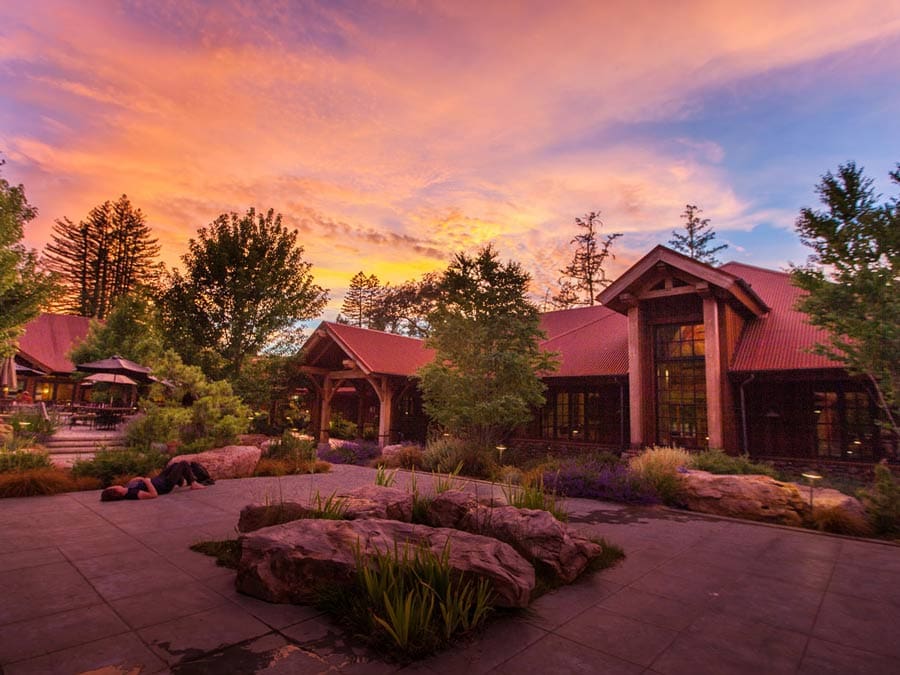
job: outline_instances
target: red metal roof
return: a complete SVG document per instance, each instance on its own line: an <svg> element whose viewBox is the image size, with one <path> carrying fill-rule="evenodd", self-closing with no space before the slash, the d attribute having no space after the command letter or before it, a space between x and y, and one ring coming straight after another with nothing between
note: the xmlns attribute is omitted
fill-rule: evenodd
<svg viewBox="0 0 900 675"><path fill-rule="evenodd" d="M91 320L86 317L45 313L40 315L26 325L24 333L19 341L19 354L26 360L48 372L61 373L69 373L75 370L74 364L68 359L68 353L75 345L86 337Z"/></svg>
<svg viewBox="0 0 900 675"><path fill-rule="evenodd" d="M740 263L733 262L723 265L721 269L745 280L770 308L770 312L746 325L729 370L737 372L822 369L842 368L842 364L807 351L814 345L827 339L828 333L811 325L804 314L794 309L802 291L791 284L790 274L760 268Z"/></svg>
<svg viewBox="0 0 900 675"><path fill-rule="evenodd" d="M816 343L825 340L827 333L809 324L805 315L793 308L802 291L792 285L789 274L738 263L726 263L717 270L733 278L770 309L763 317L748 320L729 370L733 372L753 372L842 368L841 364L808 352ZM599 305L545 313L541 317L541 328L548 335L541 348L559 353L560 368L552 377L622 376L628 374L627 318L608 307ZM411 376L421 367L433 359L434 350L426 349L422 340L335 323L325 322L324 326L343 350L355 359L365 371L372 373Z"/></svg>
<svg viewBox="0 0 900 675"><path fill-rule="evenodd" d="M322 327L326 328L348 355L356 360L365 372L390 375L412 376L421 367L432 361L434 357L434 350L426 348L423 340L400 335L329 322L323 322Z"/></svg>
<svg viewBox="0 0 900 675"><path fill-rule="evenodd" d="M571 377L605 375L628 375L627 318L602 305L551 312L541 316L542 329L550 336L540 345L544 350L558 353L559 368L551 377Z"/></svg>

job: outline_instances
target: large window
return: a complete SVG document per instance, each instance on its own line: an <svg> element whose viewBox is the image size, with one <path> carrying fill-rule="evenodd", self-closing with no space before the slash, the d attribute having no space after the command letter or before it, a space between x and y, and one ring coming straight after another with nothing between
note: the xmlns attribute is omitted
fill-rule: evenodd
<svg viewBox="0 0 900 675"><path fill-rule="evenodd" d="M609 383L591 387L551 388L546 395L547 402L541 412L541 438L598 443L618 446L622 444L623 425L623 413L627 417L627 412L622 413L623 396L620 384Z"/></svg>
<svg viewBox="0 0 900 675"><path fill-rule="evenodd" d="M657 441L661 444L693 448L701 448L707 446L707 415L705 373L705 331L702 323L695 324L655 326L654 335L654 348L656 384Z"/></svg>
<svg viewBox="0 0 900 675"><path fill-rule="evenodd" d="M814 409L816 436L816 450L819 457L848 459L849 460L876 460L881 453L879 430L876 423L877 411L871 398L866 391L844 390L839 386L835 391L815 391L814 396Z"/></svg>

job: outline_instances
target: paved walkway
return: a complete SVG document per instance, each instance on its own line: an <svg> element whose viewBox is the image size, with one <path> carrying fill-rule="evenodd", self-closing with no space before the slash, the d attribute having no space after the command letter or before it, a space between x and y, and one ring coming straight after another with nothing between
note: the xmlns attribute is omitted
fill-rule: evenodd
<svg viewBox="0 0 900 675"><path fill-rule="evenodd" d="M525 616L497 620L477 640L403 669L374 659L316 611L305 607L269 604L235 593L232 572L187 549L195 540L233 538L239 509L247 503L303 498L373 481L373 470L339 466L329 475L223 481L204 491L180 491L153 501L100 503L96 492L0 502L0 673L300 673L344 672L357 673L603 673L714 674L739 673L896 673L900 656L900 547L654 509L637 509L585 500L570 500L573 525L586 533L603 536L623 546L628 558L615 568L540 598ZM418 476L420 488L430 483L428 477Z"/></svg>

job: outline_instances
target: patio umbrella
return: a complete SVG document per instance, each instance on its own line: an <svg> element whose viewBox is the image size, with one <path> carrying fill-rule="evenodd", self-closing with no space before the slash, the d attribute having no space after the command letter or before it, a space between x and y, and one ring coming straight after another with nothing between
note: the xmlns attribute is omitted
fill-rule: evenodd
<svg viewBox="0 0 900 675"><path fill-rule="evenodd" d="M138 382L128 376L115 373L95 373L85 378L82 385L83 387L88 383L92 384L97 383L104 383L124 385L137 386Z"/></svg>
<svg viewBox="0 0 900 675"><path fill-rule="evenodd" d="M9 390L15 391L18 387L15 362L14 361L14 357L10 356L5 358L0 361L0 387L5 387Z"/></svg>
<svg viewBox="0 0 900 675"><path fill-rule="evenodd" d="M143 383L148 383L151 381L150 376L151 369L119 356L114 356L109 358L93 362L76 365L76 369L83 372L96 373L109 373L123 375Z"/></svg>

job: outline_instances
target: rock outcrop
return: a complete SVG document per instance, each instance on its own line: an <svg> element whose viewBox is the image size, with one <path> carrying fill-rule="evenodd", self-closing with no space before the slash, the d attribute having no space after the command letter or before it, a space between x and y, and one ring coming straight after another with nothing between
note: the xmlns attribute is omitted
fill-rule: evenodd
<svg viewBox="0 0 900 675"><path fill-rule="evenodd" d="M241 555L235 584L240 592L271 602L284 603L307 603L315 600L317 588L324 584L348 584L354 579L358 551L364 555L394 551L396 547L426 545L439 556L449 543L450 564L454 570L487 579L493 588L499 607L526 607L535 584L534 568L509 545L489 537L453 530L380 519L344 521L324 520L304 520L266 528L240 537Z"/></svg>
<svg viewBox="0 0 900 675"><path fill-rule="evenodd" d="M300 503L287 501L274 504L254 504L246 506L241 510L237 528L239 533L249 533L267 527L310 517L314 510Z"/></svg>
<svg viewBox="0 0 900 675"><path fill-rule="evenodd" d="M261 456L260 448L253 446L225 446L225 447L192 454L177 455L170 460L169 464L179 461L197 462L205 467L213 479L221 479L238 478L252 476Z"/></svg>
<svg viewBox="0 0 900 675"><path fill-rule="evenodd" d="M412 494L397 488L370 485L357 488L345 493L339 494L335 496L343 501L345 509L344 514L347 519L384 519L410 522L412 518L413 502Z"/></svg>
<svg viewBox="0 0 900 675"><path fill-rule="evenodd" d="M510 506L490 506L479 504L473 496L464 492L451 490L435 496L429 507L428 519L431 526L452 528L488 536L510 544L525 558L566 583L574 581L584 570L591 560L603 553L600 545L577 535L548 512L543 510L523 509Z"/></svg>
<svg viewBox="0 0 900 675"><path fill-rule="evenodd" d="M798 526L802 524L803 514L808 511L808 502L803 497L795 484L778 481L765 475L721 475L692 470L682 475L684 488L681 500L686 508L693 511L766 522Z"/></svg>

